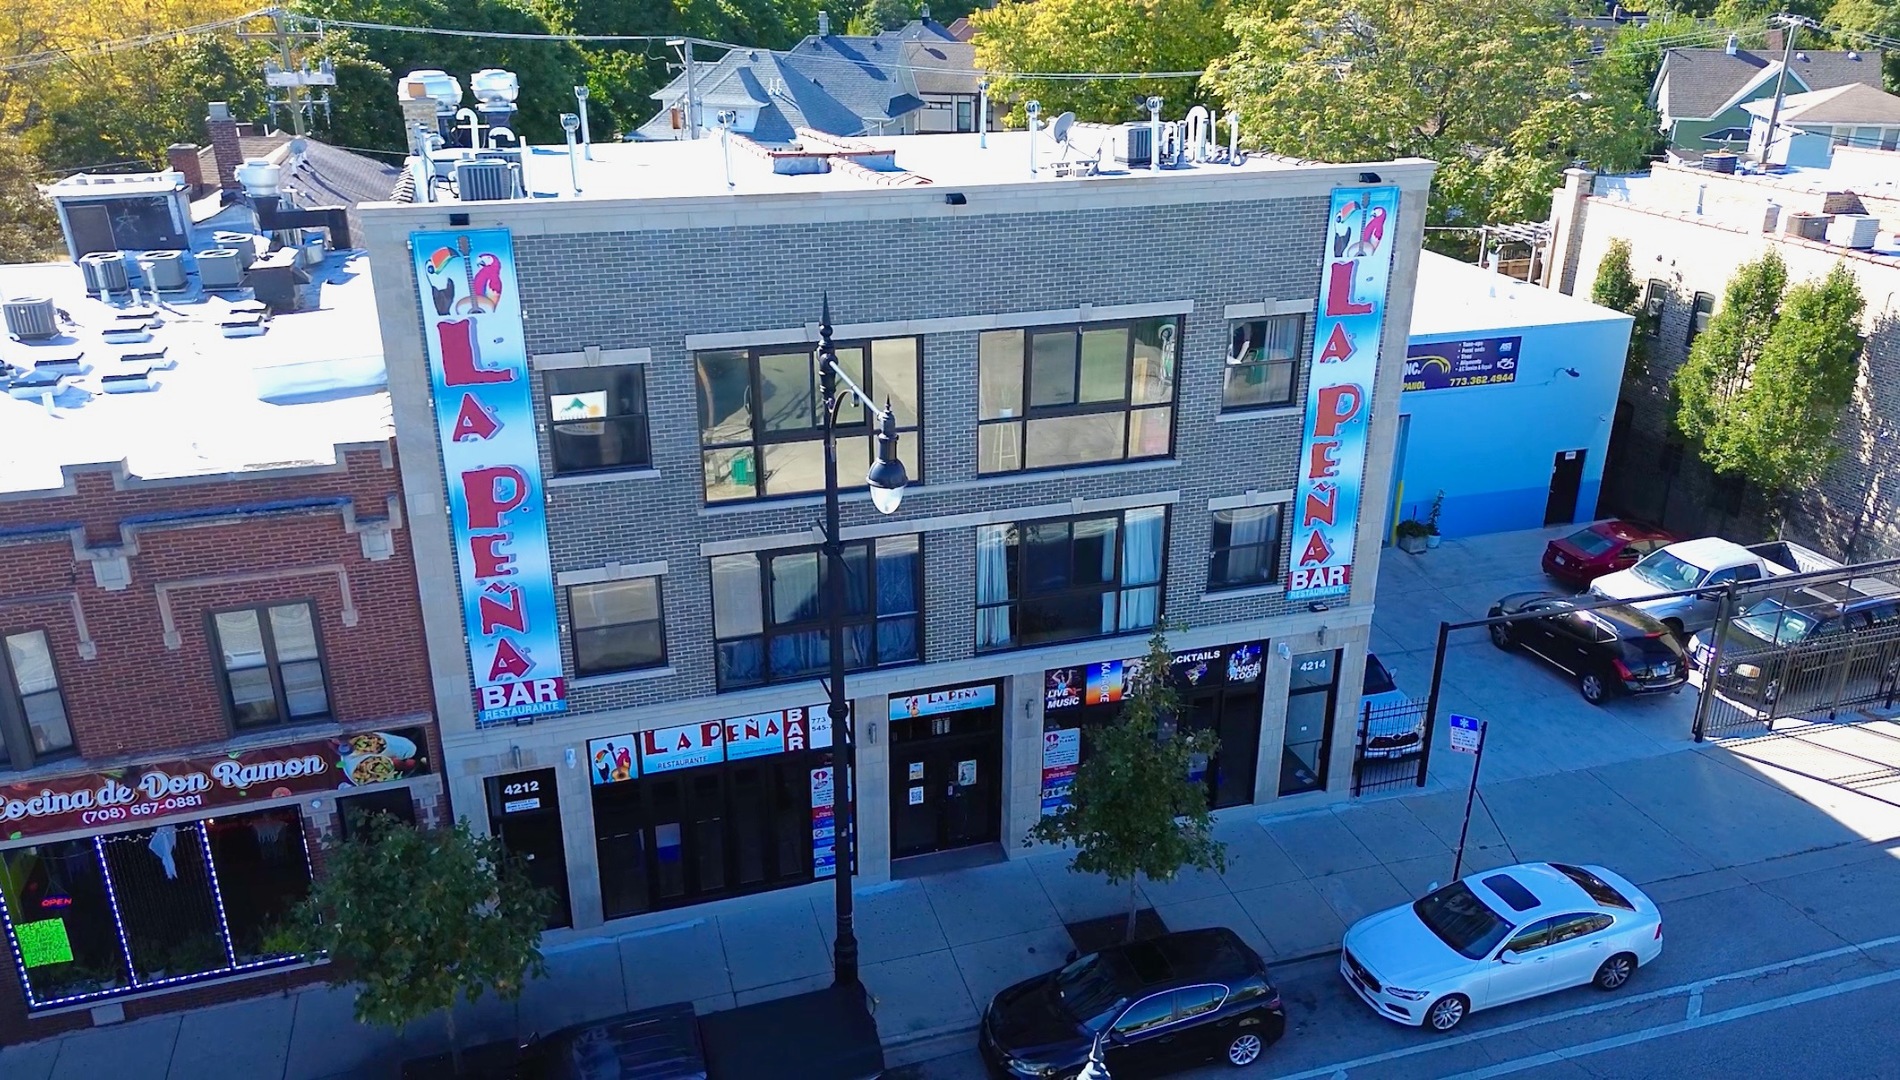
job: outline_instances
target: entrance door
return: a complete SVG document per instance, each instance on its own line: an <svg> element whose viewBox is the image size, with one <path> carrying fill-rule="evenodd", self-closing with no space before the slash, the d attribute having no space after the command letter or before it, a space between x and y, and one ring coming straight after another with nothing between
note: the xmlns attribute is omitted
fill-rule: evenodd
<svg viewBox="0 0 1900 1080"><path fill-rule="evenodd" d="M1574 521L1587 450L1578 449L1559 452L1555 455L1544 524L1549 525L1570 523Z"/></svg>
<svg viewBox="0 0 1900 1080"><path fill-rule="evenodd" d="M1399 421L1394 453L1390 494L1384 532L1382 538L1382 546L1390 546L1393 542L1396 525L1400 518L1399 510L1403 496L1403 480L1411 419L1410 415L1402 414Z"/></svg>
<svg viewBox="0 0 1900 1080"><path fill-rule="evenodd" d="M556 790L557 778L552 768L491 777L487 780L492 830L509 853L521 859L531 884L554 893L556 900L545 922L549 929L572 925L563 834Z"/></svg>
<svg viewBox="0 0 1900 1080"><path fill-rule="evenodd" d="M1258 689L1228 690L1209 688L1195 693L1184 701L1187 730L1213 730L1219 741L1217 752L1204 766L1209 807L1216 809L1252 803L1257 762L1262 696Z"/></svg>
<svg viewBox="0 0 1900 1080"><path fill-rule="evenodd" d="M994 842L1000 838L1000 710L989 708L899 719L890 721L893 857L900 858Z"/></svg>

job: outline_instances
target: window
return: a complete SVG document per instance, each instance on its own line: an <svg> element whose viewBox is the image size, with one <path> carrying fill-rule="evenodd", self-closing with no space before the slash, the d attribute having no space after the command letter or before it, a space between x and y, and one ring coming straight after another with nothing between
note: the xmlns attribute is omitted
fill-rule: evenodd
<svg viewBox="0 0 1900 1080"><path fill-rule="evenodd" d="M313 607L306 602L216 613L213 617L213 630L222 659L226 704L235 725L243 729L328 717L330 711Z"/></svg>
<svg viewBox="0 0 1900 1080"><path fill-rule="evenodd" d="M825 598L829 571L821 548L801 548L712 558L711 565L717 682L721 690L821 677L829 666L829 648ZM845 668L859 670L920 661L923 653L921 540L916 534L845 543Z"/></svg>
<svg viewBox="0 0 1900 1080"><path fill-rule="evenodd" d="M1179 316L1122 323L984 332L979 338L979 396L978 473L988 474L1167 456L1171 451L1176 352L1182 326Z"/></svg>
<svg viewBox="0 0 1900 1080"><path fill-rule="evenodd" d="M382 790L372 789L363 793L338 797L337 808L341 838L347 841L362 831L376 815L386 815L395 820L413 827L416 823L416 812L412 793L408 787L392 787Z"/></svg>
<svg viewBox="0 0 1900 1080"><path fill-rule="evenodd" d="M1332 717L1337 697L1339 650L1293 656L1283 742L1282 769L1279 792L1283 796L1325 789L1330 755Z"/></svg>
<svg viewBox="0 0 1900 1080"><path fill-rule="evenodd" d="M568 598L576 673L585 676L663 666L666 662L660 578L648 577L568 587Z"/></svg>
<svg viewBox="0 0 1900 1080"><path fill-rule="evenodd" d="M1167 510L1159 506L1106 515L979 527L977 531L976 649L980 652L1069 641L1149 629L1160 616L1167 541Z"/></svg>
<svg viewBox="0 0 1900 1080"><path fill-rule="evenodd" d="M69 755L74 749L73 737L53 661L48 637L43 631L33 630L6 636L4 650L0 650L0 736L0 767L30 768L40 762Z"/></svg>
<svg viewBox="0 0 1900 1080"><path fill-rule="evenodd" d="M799 345L697 353L698 402L706 502L716 503L818 492L824 487L824 419L813 350ZM919 416L922 344L918 338L896 338L836 346L839 367L878 402L889 400L899 432L899 455L913 483L922 479ZM838 448L839 475L845 487L860 486L873 461L872 415L849 395L839 409Z"/></svg>
<svg viewBox="0 0 1900 1080"><path fill-rule="evenodd" d="M1513 936L1506 945L1504 951L1523 955L1544 947L1551 943L1550 933L1554 926L1558 922L1558 918L1547 918L1536 921Z"/></svg>
<svg viewBox="0 0 1900 1080"><path fill-rule="evenodd" d="M1512 927L1461 881L1443 887L1413 903L1413 911L1421 922L1449 947L1469 959L1483 959L1510 931Z"/></svg>
<svg viewBox="0 0 1900 1080"><path fill-rule="evenodd" d="M1144 999L1129 1007L1115 1023L1113 1030L1116 1034L1124 1036L1138 1036L1170 1023L1174 1019L1173 992L1164 992Z"/></svg>
<svg viewBox="0 0 1900 1080"><path fill-rule="evenodd" d="M1295 366L1300 354L1304 316L1293 314L1233 324L1223 392L1223 410L1232 410L1290 405L1295 397Z"/></svg>
<svg viewBox="0 0 1900 1080"><path fill-rule="evenodd" d="M1691 345L1699 333L1706 329L1715 307L1715 298L1713 294L1698 291L1694 296L1686 343Z"/></svg>
<svg viewBox="0 0 1900 1080"><path fill-rule="evenodd" d="M648 467L652 463L644 383L645 365L617 365L598 368L549 370L545 377L551 431L550 446L556 475L570 475Z"/></svg>
<svg viewBox="0 0 1900 1080"><path fill-rule="evenodd" d="M1202 984L1177 990L1175 996L1175 1015L1177 1020L1186 1020L1219 1010L1227 995L1227 987L1214 984Z"/></svg>
<svg viewBox="0 0 1900 1080"><path fill-rule="evenodd" d="M1207 587L1209 591L1271 585L1279 580L1279 557L1282 538L1283 506L1273 506L1214 511L1210 545Z"/></svg>
<svg viewBox="0 0 1900 1080"><path fill-rule="evenodd" d="M1548 944L1556 944L1589 936L1609 927L1614 921L1611 916L1593 913L1581 913L1562 916L1554 920L1549 936Z"/></svg>
<svg viewBox="0 0 1900 1080"><path fill-rule="evenodd" d="M975 130L974 111L975 103L967 98L959 98L956 102L956 131L961 132L970 132Z"/></svg>
<svg viewBox="0 0 1900 1080"><path fill-rule="evenodd" d="M1660 336L1662 321L1670 288L1667 281L1660 279L1648 279L1643 299L1641 324L1638 331L1646 338L1654 339Z"/></svg>

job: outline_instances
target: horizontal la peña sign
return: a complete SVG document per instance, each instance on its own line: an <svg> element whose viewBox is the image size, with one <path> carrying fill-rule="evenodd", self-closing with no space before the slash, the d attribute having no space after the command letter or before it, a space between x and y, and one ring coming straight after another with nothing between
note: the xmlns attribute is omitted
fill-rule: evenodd
<svg viewBox="0 0 1900 1080"><path fill-rule="evenodd" d="M0 841L88 828L106 827L307 793L347 790L424 775L431 772L426 730L419 727L383 732L365 732L209 757L154 763L0 786Z"/></svg>

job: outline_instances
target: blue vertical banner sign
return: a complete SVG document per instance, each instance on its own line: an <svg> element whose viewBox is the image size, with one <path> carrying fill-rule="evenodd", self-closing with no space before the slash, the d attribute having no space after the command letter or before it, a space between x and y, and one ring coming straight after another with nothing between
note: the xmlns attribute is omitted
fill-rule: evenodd
<svg viewBox="0 0 1900 1080"><path fill-rule="evenodd" d="M481 724L565 711L566 702L546 520L519 292L510 234L505 228L410 234L448 491L446 492Z"/></svg>
<svg viewBox="0 0 1900 1080"><path fill-rule="evenodd" d="M1289 599L1313 599L1349 593L1371 415L1370 398L1378 369L1400 192L1393 186L1333 189L1314 331L1287 594Z"/></svg>

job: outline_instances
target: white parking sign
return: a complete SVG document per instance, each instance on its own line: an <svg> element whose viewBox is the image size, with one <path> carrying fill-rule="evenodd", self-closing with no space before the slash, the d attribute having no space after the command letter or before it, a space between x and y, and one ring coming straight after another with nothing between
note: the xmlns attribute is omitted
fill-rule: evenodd
<svg viewBox="0 0 1900 1080"><path fill-rule="evenodd" d="M1450 714L1450 744L1452 750L1477 755L1482 741L1481 722L1478 718L1456 714Z"/></svg>

